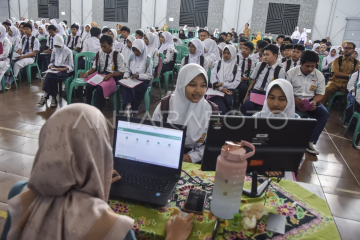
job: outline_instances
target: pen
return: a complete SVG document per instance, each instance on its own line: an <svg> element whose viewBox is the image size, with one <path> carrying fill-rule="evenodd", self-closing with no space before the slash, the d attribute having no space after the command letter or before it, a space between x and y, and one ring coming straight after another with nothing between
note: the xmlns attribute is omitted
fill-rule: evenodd
<svg viewBox="0 0 360 240"><path fill-rule="evenodd" d="M217 232L219 225L219 219L217 219L215 223L215 224L212 236L212 240L215 240L217 233Z"/></svg>

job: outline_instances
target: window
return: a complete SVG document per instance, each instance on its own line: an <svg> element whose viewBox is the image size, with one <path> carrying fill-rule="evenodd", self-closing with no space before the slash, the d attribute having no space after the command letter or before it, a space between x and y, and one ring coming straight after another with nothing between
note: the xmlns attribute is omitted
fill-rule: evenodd
<svg viewBox="0 0 360 240"><path fill-rule="evenodd" d="M45 18L59 18L59 0L38 0L38 17Z"/></svg>
<svg viewBox="0 0 360 240"><path fill-rule="evenodd" d="M207 25L208 11L209 0L181 0L180 15L180 25L187 25L190 27L195 27L197 26L204 27Z"/></svg>
<svg viewBox="0 0 360 240"><path fill-rule="evenodd" d="M280 34L291 35L298 23L299 13L300 9L300 5L292 4L287 4L269 3L267 18L266 27L265 32L267 33Z"/></svg>
<svg viewBox="0 0 360 240"><path fill-rule="evenodd" d="M104 0L104 21L117 22L128 22L128 0Z"/></svg>

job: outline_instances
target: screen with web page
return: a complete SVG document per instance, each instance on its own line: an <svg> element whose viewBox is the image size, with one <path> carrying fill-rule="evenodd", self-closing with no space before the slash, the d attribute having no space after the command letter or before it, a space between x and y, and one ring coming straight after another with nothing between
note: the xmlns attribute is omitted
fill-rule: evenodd
<svg viewBox="0 0 360 240"><path fill-rule="evenodd" d="M183 134L183 130L156 127L137 123L133 123L125 121L118 121L116 142L115 149L115 157L133 161L141 162L166 167L177 169L179 166Z"/></svg>

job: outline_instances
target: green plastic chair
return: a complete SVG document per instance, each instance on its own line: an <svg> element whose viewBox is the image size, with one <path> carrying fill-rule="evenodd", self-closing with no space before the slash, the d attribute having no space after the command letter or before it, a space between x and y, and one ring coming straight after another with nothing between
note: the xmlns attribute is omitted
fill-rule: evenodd
<svg viewBox="0 0 360 240"><path fill-rule="evenodd" d="M149 114L150 105L152 88L152 84L156 82L159 84L159 91L160 99L162 98L161 95L161 91L160 76L163 64L163 57L159 56L159 60L157 68L157 75L153 78L148 87L144 97L145 107L145 113L148 114Z"/></svg>
<svg viewBox="0 0 360 240"><path fill-rule="evenodd" d="M28 84L31 85L31 69L32 67L36 67L37 68L40 79L41 82L42 80L42 78L40 69L38 65L39 51L38 51L35 57L35 59L34 63L33 63L29 65L25 66L25 68L27 75ZM21 75L20 70L18 75L20 82L21 80Z"/></svg>
<svg viewBox="0 0 360 240"><path fill-rule="evenodd" d="M14 50L14 46L12 46L12 49L10 55L10 66L4 74L1 80L2 90L2 92L6 93L5 84L5 74L6 72L10 72L12 77L13 77L16 88L18 88L17 85L16 80L13 73L12 64L13 61L12 60Z"/></svg>
<svg viewBox="0 0 360 240"><path fill-rule="evenodd" d="M321 55L320 54L319 59L318 70L321 72L322 67L322 63L323 59L327 56Z"/></svg>
<svg viewBox="0 0 360 240"><path fill-rule="evenodd" d="M355 108L356 102L353 107L353 116L352 116L346 129L345 134L344 136L346 137L348 131L351 124L354 118L355 119L356 117L357 121L356 126L354 132L352 140L352 146L354 146L355 148L356 144L355 143L357 135L360 131L360 112L356 111ZM356 92L358 81L355 84L355 99L356 97Z"/></svg>
<svg viewBox="0 0 360 240"><path fill-rule="evenodd" d="M67 97L67 103L71 105L72 92L75 86L86 86L87 82L85 82L83 78L78 78L79 73L85 73L91 69L92 65L92 60L96 55L96 53L90 52L80 52L82 53L78 53L75 57L75 65L74 63L75 70L75 74L73 78L71 77L65 80L65 86ZM81 56L85 58L85 69L78 69L78 60Z"/></svg>
<svg viewBox="0 0 360 240"><path fill-rule="evenodd" d="M72 51L74 59L75 57L75 56L79 53L73 50Z"/></svg>
<svg viewBox="0 0 360 240"><path fill-rule="evenodd" d="M334 99L339 96L339 97L343 97L347 95L343 92L337 92L335 93L330 97L327 108L327 111L330 112Z"/></svg>
<svg viewBox="0 0 360 240"><path fill-rule="evenodd" d="M311 118L311 117L307 112L303 112L299 111L296 110L295 112L302 118Z"/></svg>
<svg viewBox="0 0 360 240"><path fill-rule="evenodd" d="M169 78L171 75L172 82L172 86L174 89L174 73L173 75L174 68L173 70L162 73L163 77L164 75L165 85L165 94L167 94L168 90L168 86ZM165 59L165 55L161 53L159 53L159 57L160 56L164 59Z"/></svg>

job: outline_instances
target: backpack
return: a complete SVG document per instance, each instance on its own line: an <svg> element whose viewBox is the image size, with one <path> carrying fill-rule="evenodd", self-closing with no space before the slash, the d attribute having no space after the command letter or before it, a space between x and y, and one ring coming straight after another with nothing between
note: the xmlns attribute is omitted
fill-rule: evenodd
<svg viewBox="0 0 360 240"><path fill-rule="evenodd" d="M117 57L119 53L116 51L114 51L113 54L114 70L114 72L117 72L118 71L117 58ZM96 57L96 66L98 66L99 56L99 52L97 52ZM100 69L101 70L99 65L98 70ZM104 70L105 72L105 69Z"/></svg>
<svg viewBox="0 0 360 240"><path fill-rule="evenodd" d="M32 50L34 46L35 36L32 36L31 39L30 44ZM22 40L22 47L24 45L25 39L28 37L23 37Z"/></svg>
<svg viewBox="0 0 360 240"><path fill-rule="evenodd" d="M286 61L286 67L285 72L286 72L290 69L291 65L291 59L290 59Z"/></svg>
<svg viewBox="0 0 360 240"><path fill-rule="evenodd" d="M258 72L256 76L255 81L256 83L256 79L257 80L259 76L265 68L267 64L264 62L262 62ZM274 79L278 79L279 75L279 73L282 67L278 65L279 66L276 66L274 73ZM256 84L252 85L255 86L255 85Z"/></svg>
<svg viewBox="0 0 360 240"><path fill-rule="evenodd" d="M151 58L150 56L147 56L146 67L145 72L147 72L147 70L150 64ZM129 67L130 69L130 64L133 59L133 54L131 54L129 58Z"/></svg>
<svg viewBox="0 0 360 240"><path fill-rule="evenodd" d="M76 36L75 39L75 45L76 47L79 37L80 36ZM68 36L68 40L66 46L68 46L70 42L71 36ZM74 46L71 46L70 49L74 49Z"/></svg>
<svg viewBox="0 0 360 240"><path fill-rule="evenodd" d="M204 67L204 58L201 54L200 59L200 66ZM189 60L189 55L188 55L186 56L185 57L185 64L183 65L187 65Z"/></svg>
<svg viewBox="0 0 360 240"><path fill-rule="evenodd" d="M252 61L250 57L248 59L248 68L247 77L250 77L251 67ZM237 64L241 67L239 64L240 62L240 57L241 56L237 55Z"/></svg>
<svg viewBox="0 0 360 240"><path fill-rule="evenodd" d="M168 118L169 107L170 99L171 95L169 95L161 99L160 106L161 114L163 118L163 123L166 123ZM208 100L206 100L211 106L213 115L217 115L219 112L220 111L218 106L214 103Z"/></svg>
<svg viewBox="0 0 360 240"><path fill-rule="evenodd" d="M343 58L342 56L337 58L339 59L338 61L339 67L339 71L342 65ZM354 59L354 65L353 72L354 72L356 67L358 63L358 61L355 57ZM334 74L333 72L330 72L330 76L331 78Z"/></svg>
<svg viewBox="0 0 360 240"><path fill-rule="evenodd" d="M283 64L286 60L287 62L287 58L285 57L283 59L282 57L282 62Z"/></svg>
<svg viewBox="0 0 360 240"><path fill-rule="evenodd" d="M238 66L239 65L235 64L232 72L233 74L233 78L232 82L235 80L236 74L238 70ZM221 59L218 63L217 68L217 74L219 72L221 65L222 60Z"/></svg>

